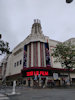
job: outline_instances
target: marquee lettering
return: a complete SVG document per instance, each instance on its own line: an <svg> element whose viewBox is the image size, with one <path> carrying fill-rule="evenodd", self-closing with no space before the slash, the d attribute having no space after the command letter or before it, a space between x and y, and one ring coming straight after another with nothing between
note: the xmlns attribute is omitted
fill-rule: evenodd
<svg viewBox="0 0 75 100"><path fill-rule="evenodd" d="M29 71L31 72L26 72L26 76L32 76L37 75L37 77L40 73L41 76L48 76L48 71Z"/></svg>

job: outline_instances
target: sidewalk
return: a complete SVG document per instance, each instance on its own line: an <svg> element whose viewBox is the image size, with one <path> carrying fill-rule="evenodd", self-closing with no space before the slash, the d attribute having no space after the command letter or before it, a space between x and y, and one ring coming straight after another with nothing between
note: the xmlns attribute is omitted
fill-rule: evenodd
<svg viewBox="0 0 75 100"><path fill-rule="evenodd" d="M9 100L9 98L5 95L1 93L0 94L0 100Z"/></svg>

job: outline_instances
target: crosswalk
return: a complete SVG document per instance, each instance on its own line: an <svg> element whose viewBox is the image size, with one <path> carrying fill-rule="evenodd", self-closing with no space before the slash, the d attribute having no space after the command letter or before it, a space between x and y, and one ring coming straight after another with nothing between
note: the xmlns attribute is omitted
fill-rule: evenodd
<svg viewBox="0 0 75 100"><path fill-rule="evenodd" d="M5 95L1 93L0 94L0 100L10 100L8 99L10 98Z"/></svg>

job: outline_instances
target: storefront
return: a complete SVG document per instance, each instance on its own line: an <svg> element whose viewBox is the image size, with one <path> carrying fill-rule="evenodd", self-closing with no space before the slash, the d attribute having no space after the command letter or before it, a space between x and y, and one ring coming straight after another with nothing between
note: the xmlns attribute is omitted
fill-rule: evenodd
<svg viewBox="0 0 75 100"><path fill-rule="evenodd" d="M22 73L22 77L26 79L26 85L29 86L33 86L31 87L36 86L42 86L40 87L47 86L60 86L64 84L65 84L65 83L68 78L68 70L66 69L55 68L47 67L32 67L30 68L25 68L21 71Z"/></svg>

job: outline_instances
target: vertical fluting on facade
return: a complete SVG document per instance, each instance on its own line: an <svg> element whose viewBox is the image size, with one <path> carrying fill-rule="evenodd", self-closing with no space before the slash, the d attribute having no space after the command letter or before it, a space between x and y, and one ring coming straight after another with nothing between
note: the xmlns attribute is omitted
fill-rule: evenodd
<svg viewBox="0 0 75 100"><path fill-rule="evenodd" d="M31 67L33 67L33 43L31 43Z"/></svg>
<svg viewBox="0 0 75 100"><path fill-rule="evenodd" d="M43 51L44 63L44 67L46 67L46 57L45 48L45 44L43 42Z"/></svg>
<svg viewBox="0 0 75 100"><path fill-rule="evenodd" d="M38 67L42 66L41 65L40 60L40 42L38 42Z"/></svg>
<svg viewBox="0 0 75 100"><path fill-rule="evenodd" d="M34 42L33 45L33 66L36 67L38 66L38 42Z"/></svg>
<svg viewBox="0 0 75 100"><path fill-rule="evenodd" d="M43 44L44 43L40 42L40 56L41 60L40 58L41 63L41 67L44 67L44 55Z"/></svg>
<svg viewBox="0 0 75 100"><path fill-rule="evenodd" d="M40 41L41 40L37 40L37 36L38 38L40 36L42 39L41 35L42 37L42 28L40 22L41 21L37 19L35 20L34 21L34 25L33 23L31 31L31 35L34 39L35 37L36 39L34 42L30 41L32 42L28 44L28 49L27 53L29 52L28 56L27 54L28 57L27 66L30 67L46 67L46 62L45 49L45 43Z"/></svg>
<svg viewBox="0 0 75 100"><path fill-rule="evenodd" d="M38 43L36 41L36 63L37 65L35 66L38 66Z"/></svg>

